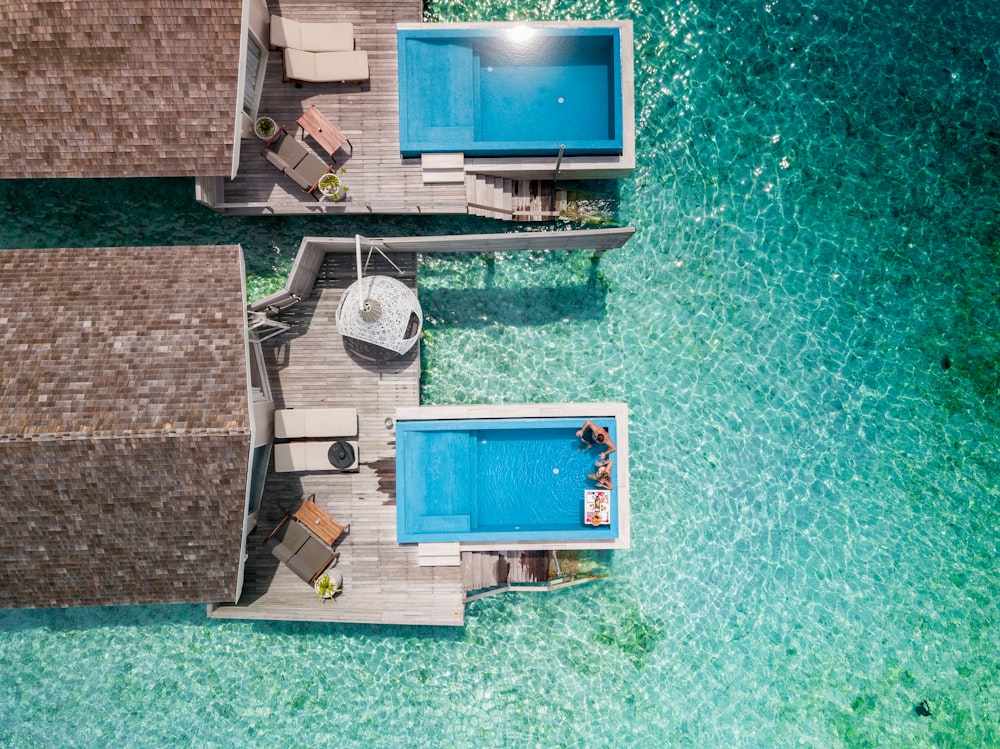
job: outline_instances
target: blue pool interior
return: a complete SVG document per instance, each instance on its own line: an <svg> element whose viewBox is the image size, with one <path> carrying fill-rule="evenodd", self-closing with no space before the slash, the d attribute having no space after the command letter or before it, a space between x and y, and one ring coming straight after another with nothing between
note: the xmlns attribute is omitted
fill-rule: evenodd
<svg viewBox="0 0 1000 749"><path fill-rule="evenodd" d="M398 31L400 134L402 156L411 158L427 152L461 152L471 156L521 156L558 155L560 145L565 145L565 156L620 154L623 147L620 30L612 28L532 28L524 38L519 38L509 29L427 29Z"/></svg>
<svg viewBox="0 0 1000 749"><path fill-rule="evenodd" d="M397 423L397 539L402 543L420 542L600 539L617 538L617 490L611 490L611 525L594 527L584 524L583 491L597 487L586 475L591 474L601 449L586 446L576 435L584 419L530 419L493 419L401 421ZM615 419L603 418L598 421L616 439ZM613 484L619 465L613 464Z"/></svg>

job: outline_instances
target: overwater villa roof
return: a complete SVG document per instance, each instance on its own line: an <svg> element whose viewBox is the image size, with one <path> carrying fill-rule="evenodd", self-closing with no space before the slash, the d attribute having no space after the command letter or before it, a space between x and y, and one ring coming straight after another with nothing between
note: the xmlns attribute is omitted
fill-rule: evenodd
<svg viewBox="0 0 1000 749"><path fill-rule="evenodd" d="M0 13L0 159L6 166L5 177L114 177L227 175L231 173L236 122L242 2L231 0L150 3L146 0L94 0L87 2L31 1L4 3Z"/></svg>
<svg viewBox="0 0 1000 749"><path fill-rule="evenodd" d="M0 489L0 608L235 600L244 520L250 433L245 307L239 246L89 249L15 250L0 252L0 287L8 291L0 300Z"/></svg>

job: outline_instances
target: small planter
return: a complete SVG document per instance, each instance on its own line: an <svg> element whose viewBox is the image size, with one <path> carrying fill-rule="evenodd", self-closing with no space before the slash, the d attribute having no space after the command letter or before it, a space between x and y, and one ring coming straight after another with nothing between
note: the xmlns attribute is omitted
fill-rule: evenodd
<svg viewBox="0 0 1000 749"><path fill-rule="evenodd" d="M262 116L255 121L254 131L257 137L263 140L268 140L274 136L277 131L277 125L275 121L268 116Z"/></svg>
<svg viewBox="0 0 1000 749"><path fill-rule="evenodd" d="M343 577L339 572L334 570L328 573L324 573L316 582L314 586L315 592L321 600L328 600L335 599L336 595L342 591Z"/></svg>
<svg viewBox="0 0 1000 749"><path fill-rule="evenodd" d="M335 201L339 201L346 198L346 194L349 188L343 184L339 175L346 174L346 169L342 168L336 173L330 173L326 174L319 180L318 189L323 195Z"/></svg>

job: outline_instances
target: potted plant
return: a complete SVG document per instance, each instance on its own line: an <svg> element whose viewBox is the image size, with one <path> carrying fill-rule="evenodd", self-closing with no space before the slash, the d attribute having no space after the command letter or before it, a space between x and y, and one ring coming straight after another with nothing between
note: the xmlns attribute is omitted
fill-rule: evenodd
<svg viewBox="0 0 1000 749"><path fill-rule="evenodd" d="M256 120L254 128L255 135L264 140L268 140L273 137L277 130L277 125L274 119L268 116L262 116Z"/></svg>
<svg viewBox="0 0 1000 749"><path fill-rule="evenodd" d="M342 167L336 172L331 172L324 175L320 178L318 185L319 191L325 196L337 201L344 199L349 188L343 184L339 175L346 174L346 169Z"/></svg>
<svg viewBox="0 0 1000 749"><path fill-rule="evenodd" d="M333 580L329 574L324 574L315 582L315 590L317 594L322 600L333 599L337 593L341 592L341 584L340 580Z"/></svg>

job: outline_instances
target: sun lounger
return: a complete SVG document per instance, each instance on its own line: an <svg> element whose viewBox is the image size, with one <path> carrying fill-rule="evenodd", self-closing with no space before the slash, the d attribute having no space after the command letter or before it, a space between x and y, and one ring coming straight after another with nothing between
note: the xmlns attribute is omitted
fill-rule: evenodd
<svg viewBox="0 0 1000 749"><path fill-rule="evenodd" d="M277 439L354 437L358 432L358 417L356 409L348 407L336 407L334 408L301 408L276 410L274 416L274 435Z"/></svg>
<svg viewBox="0 0 1000 749"><path fill-rule="evenodd" d="M330 441L277 443L274 446L274 463L276 472L323 471L358 471L358 442L342 440Z"/></svg>
<svg viewBox="0 0 1000 749"><path fill-rule="evenodd" d="M283 50L284 74L286 79L308 82L345 82L360 83L370 78L367 51L357 51L311 52L287 48Z"/></svg>
<svg viewBox="0 0 1000 749"><path fill-rule="evenodd" d="M319 199L315 193L319 180L324 174L333 171L333 167L288 134L282 126L278 133L264 145L261 153L269 162L298 184L301 188L315 198Z"/></svg>
<svg viewBox="0 0 1000 749"><path fill-rule="evenodd" d="M313 52L349 51L354 49L354 29L352 23L327 23L301 22L279 16L272 15L270 19L270 46Z"/></svg>

